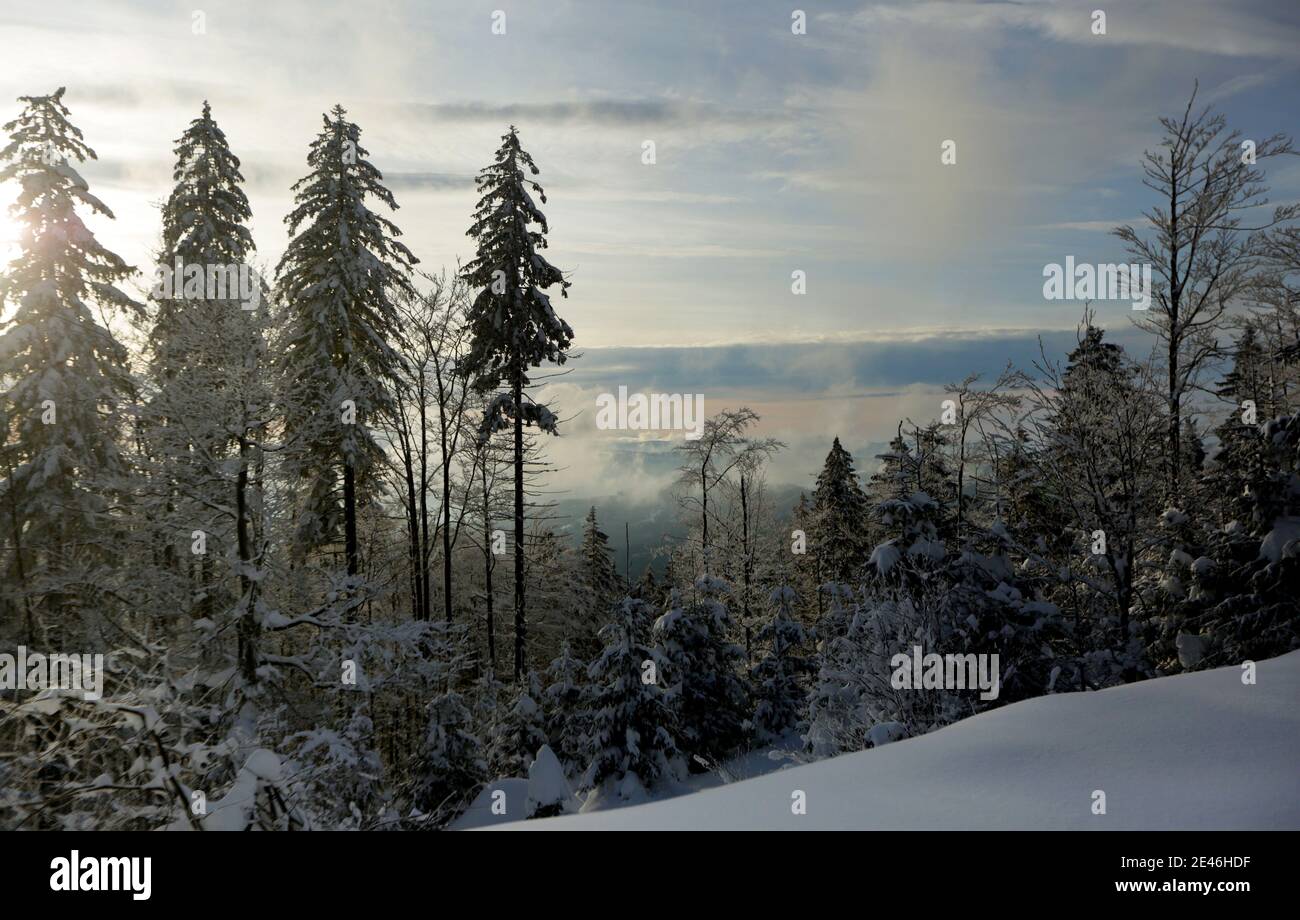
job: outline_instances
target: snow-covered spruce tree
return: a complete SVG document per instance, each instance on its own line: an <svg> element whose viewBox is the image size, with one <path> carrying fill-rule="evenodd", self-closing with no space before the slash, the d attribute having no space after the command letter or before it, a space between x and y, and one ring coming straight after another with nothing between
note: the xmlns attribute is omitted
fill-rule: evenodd
<svg viewBox="0 0 1300 920"><path fill-rule="evenodd" d="M563 364L574 333L569 325L555 313L546 290L558 284L564 297L570 282L541 253L547 246L548 223L531 196L534 191L543 204L547 201L541 186L530 177L540 173L531 156L521 147L516 129L512 125L495 154L494 162L480 172L476 183L481 196L468 235L477 241L477 256L466 265L462 276L477 292L465 318L471 334L470 348L462 368L481 393L499 391L484 413L483 437L512 426L514 462L514 678L521 681L525 668L527 625L525 597L524 466L524 425L532 425L554 434L557 420L548 408L524 399L531 369L545 362Z"/></svg>
<svg viewBox="0 0 1300 920"><path fill-rule="evenodd" d="M1194 559L1184 553L1185 585L1159 639L1160 665L1165 668L1200 669L1274 656L1300 645L1300 456L1300 416L1275 399L1263 352L1249 326L1235 345L1233 365L1219 387L1220 395L1236 403L1215 431L1219 447L1202 481L1209 512L1186 517L1204 533L1204 553Z"/></svg>
<svg viewBox="0 0 1300 920"><path fill-rule="evenodd" d="M545 721L545 730L551 747L570 773L576 773L587 766L583 759L586 751L588 683L586 677L586 664L573 656L569 643L565 641L561 646L560 653L550 664L546 672L546 685L543 691L542 704Z"/></svg>
<svg viewBox="0 0 1300 920"><path fill-rule="evenodd" d="M324 119L323 130L311 144L307 160L311 172L293 186L296 207L285 219L293 236L277 268L278 288L286 316L283 344L284 424L291 447L287 455L288 470L305 493L299 536L307 547L333 542L342 523L347 571L353 577L360 571L356 505L364 498L367 468L381 451L366 425L390 400L385 379L392 377L397 356L389 342L395 337L394 292L412 293L408 272L418 260L395 238L401 234L395 224L371 210L366 201L372 197L393 210L398 206L360 142L360 127L346 119L345 109L336 105Z"/></svg>
<svg viewBox="0 0 1300 920"><path fill-rule="evenodd" d="M163 229L159 267L174 271L178 259L182 266L195 266L204 270L202 277L183 270L174 280L174 288L154 297L157 307L150 339L150 369L155 385L161 388L182 375L198 360L208 356L192 354L190 340L175 341L184 315L198 313L204 321L214 308L224 312L231 306L241 307L237 280L224 271L213 275L226 283L228 297L209 302L206 289L194 283L199 278L206 279L208 266L236 266L244 264L256 247L246 225L252 215L242 184L239 160L230 149L226 136L212 116L210 106L205 100L200 116L192 121L176 142L172 191L162 209Z"/></svg>
<svg viewBox="0 0 1300 920"><path fill-rule="evenodd" d="M487 765L470 711L462 695L454 689L445 689L429 703L426 735L420 756L414 796L414 804L433 826L442 827L454 820L470 804L487 777Z"/></svg>
<svg viewBox="0 0 1300 920"><path fill-rule="evenodd" d="M735 753L749 731L749 703L743 675L745 660L744 650L730 639L731 619L725 601L730 589L717 579L702 575L696 582L696 601L687 605L677 597L669 610L656 620L653 629L657 658L661 663L660 680L664 683L672 706L678 742L695 771Z"/></svg>
<svg viewBox="0 0 1300 920"><path fill-rule="evenodd" d="M651 565L647 564L639 580L632 588L632 595L653 607L659 605L663 599L663 593Z"/></svg>
<svg viewBox="0 0 1300 920"><path fill-rule="evenodd" d="M823 758L864 748L867 727L866 710L867 658L861 645L861 624L855 616L857 610L853 588L833 583L828 586L826 611L817 629L816 672L807 698L806 733L802 736L806 749L813 757Z"/></svg>
<svg viewBox="0 0 1300 920"><path fill-rule="evenodd" d="M1269 471L1264 460L1269 447L1260 434L1259 425L1281 413L1273 398L1269 369L1254 326L1247 325L1232 350L1233 364L1216 389L1218 395L1231 403L1230 411L1214 431L1218 445L1211 470L1204 477L1211 488L1208 493L1215 506L1222 526L1235 520L1252 531L1270 523L1277 512L1278 495L1270 494Z"/></svg>
<svg viewBox="0 0 1300 920"><path fill-rule="evenodd" d="M797 595L803 602L800 611L800 621L809 624L818 624L824 613L824 596L821 588L823 584L821 560L815 552L808 552L808 534L814 531L812 501L807 492L801 491L797 502L790 512L791 537L792 542L802 536L803 552L792 552L786 581L794 586ZM797 544L791 543L791 549L795 548Z"/></svg>
<svg viewBox="0 0 1300 920"><path fill-rule="evenodd" d="M548 743L544 717L540 702L543 696L540 677L530 670L496 721L488 750L489 772L495 778L526 777L539 748Z"/></svg>
<svg viewBox="0 0 1300 920"><path fill-rule="evenodd" d="M590 730L587 736L588 765L579 785L588 791L606 788L625 799L636 800L643 791L679 775L681 757L673 732L673 714L659 681L660 664L655 651L638 639L639 623L648 615L642 602L628 597L616 609L613 620L600 630L604 648L586 671L590 682Z"/></svg>
<svg viewBox="0 0 1300 920"><path fill-rule="evenodd" d="M192 578L170 586L193 596L159 600L215 622L228 612L237 619L238 661L245 682L256 682L256 611L260 581L256 559L262 556L263 439L269 420L272 396L266 338L269 315L265 286L247 262L255 246L245 223L251 216L237 159L206 104L176 143L175 186L163 209L163 236L154 301L156 309L149 366L151 390L140 428L147 455L151 512L161 531L165 569L176 569L179 557L198 565ZM194 531L203 532L204 553L192 555Z"/></svg>
<svg viewBox="0 0 1300 920"><path fill-rule="evenodd" d="M1044 484L1037 475L1029 434L1023 426L1016 424L1003 438L1001 455L990 465L997 492L992 516L1012 539L1029 550L1045 555L1057 554L1070 543L1070 535L1061 531L1054 516L1055 509Z"/></svg>
<svg viewBox="0 0 1300 920"><path fill-rule="evenodd" d="M113 566L114 551L107 533L112 493L122 488L126 465L118 446L122 404L133 395L125 348L99 320L104 311L121 310L136 316L141 307L116 286L135 271L102 245L84 224L77 208L112 219L112 213L92 192L73 164L97 157L68 118L62 87L49 96L20 96L23 112L2 127L11 140L0 152L0 183L15 182L20 187L11 211L21 230L20 251L0 275L0 378L6 383L0 410L4 438L0 445L0 507L6 520L2 531L13 541L6 559L6 583L15 586L13 605L21 612L25 640L66 647L61 639L83 606L78 599L93 584L96 568Z"/></svg>
<svg viewBox="0 0 1300 920"><path fill-rule="evenodd" d="M948 550L937 532L942 512L940 504L924 491L916 491L902 498L887 498L874 509L876 517L885 532L897 534L873 548L869 561L869 574L874 578L900 576L916 587L920 571L914 568L905 567L898 572L893 571L902 559L913 559L936 564L944 559Z"/></svg>
<svg viewBox="0 0 1300 920"><path fill-rule="evenodd" d="M752 680L756 702L753 721L755 734L760 742L775 741L798 727L805 706L807 693L804 684L810 668L810 662L800 654L808 639L807 632L792 614L796 598L793 590L787 587L774 589L769 599L774 611L771 620L757 633L756 642L765 653L753 670Z"/></svg>
<svg viewBox="0 0 1300 920"><path fill-rule="evenodd" d="M495 736L497 724L504 716L506 685L499 680L492 669L484 669L473 683L470 702L474 726L486 743Z"/></svg>
<svg viewBox="0 0 1300 920"><path fill-rule="evenodd" d="M596 514L596 508L592 505L585 520L582 541L579 552L584 591L588 593L593 603L601 607L607 606L621 587L606 534L600 529Z"/></svg>
<svg viewBox="0 0 1300 920"><path fill-rule="evenodd" d="M599 629L608 619L610 609L617 600L623 588L622 581L618 576L606 534L600 529L596 514L596 508L592 505L585 520L582 541L578 549L576 561L574 602L577 606L571 630L578 645L579 653L589 657L599 650L599 642L596 637Z"/></svg>
<svg viewBox="0 0 1300 920"><path fill-rule="evenodd" d="M853 464L853 458L836 437L822 469L818 475L812 498L813 550L818 555L823 577L850 584L858 575L869 554L867 531L869 524L869 508L867 496L860 486Z"/></svg>

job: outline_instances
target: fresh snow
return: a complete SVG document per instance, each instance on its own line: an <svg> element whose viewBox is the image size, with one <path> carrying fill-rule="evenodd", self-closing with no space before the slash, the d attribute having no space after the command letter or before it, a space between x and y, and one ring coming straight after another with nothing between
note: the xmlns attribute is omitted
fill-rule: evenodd
<svg viewBox="0 0 1300 920"><path fill-rule="evenodd" d="M471 829L489 826L511 820L510 816L526 815L528 810L528 780L520 778L509 778L495 781L482 789L463 814L450 825L450 829ZM497 813L492 810L497 803Z"/></svg>
<svg viewBox="0 0 1300 920"><path fill-rule="evenodd" d="M792 829L1300 829L1300 655L1299 651L1257 664L1256 685L1245 685L1238 666L1155 679L1094 692L1061 694L1029 700L984 713L920 737L646 805L505 825L510 829L547 830ZM795 790L806 793L807 815L791 814ZM1106 815L1091 813L1095 789L1106 794Z"/></svg>
<svg viewBox="0 0 1300 920"><path fill-rule="evenodd" d="M557 805L571 806L576 810L577 805L559 760L548 745L543 745L538 751L535 759L528 769L528 796L527 809L530 814L540 808Z"/></svg>
<svg viewBox="0 0 1300 920"><path fill-rule="evenodd" d="M1275 520L1273 528L1260 544L1259 558L1266 558L1275 565L1283 558L1300 552L1300 517L1282 517Z"/></svg>

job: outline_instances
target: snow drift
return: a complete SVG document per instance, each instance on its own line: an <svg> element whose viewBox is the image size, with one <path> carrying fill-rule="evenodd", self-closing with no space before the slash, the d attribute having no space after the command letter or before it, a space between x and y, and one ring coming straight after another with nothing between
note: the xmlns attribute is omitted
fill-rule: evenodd
<svg viewBox="0 0 1300 920"><path fill-rule="evenodd" d="M1257 684L1243 684L1240 666L1156 679L1097 692L1060 694L1022 702L979 715L927 735L651 804L580 815L511 823L501 828L527 830L816 829L1300 829L1300 651L1257 664ZM791 814L796 790L806 794L807 815ZM1092 814L1095 790L1105 792L1106 814Z"/></svg>

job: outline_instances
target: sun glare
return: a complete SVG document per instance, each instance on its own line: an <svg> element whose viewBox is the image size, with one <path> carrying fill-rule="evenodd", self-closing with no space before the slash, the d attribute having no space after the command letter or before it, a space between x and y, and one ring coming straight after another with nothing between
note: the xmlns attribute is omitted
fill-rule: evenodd
<svg viewBox="0 0 1300 920"><path fill-rule="evenodd" d="M5 194L0 196L0 265L5 264L18 254L21 235L21 227L18 220L11 214L12 196Z"/></svg>

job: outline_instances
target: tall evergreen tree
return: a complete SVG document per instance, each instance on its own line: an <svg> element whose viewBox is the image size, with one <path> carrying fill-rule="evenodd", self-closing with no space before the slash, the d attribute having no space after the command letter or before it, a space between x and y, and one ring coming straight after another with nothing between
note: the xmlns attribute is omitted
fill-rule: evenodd
<svg viewBox="0 0 1300 920"><path fill-rule="evenodd" d="M868 498L859 483L850 453L843 448L836 437L817 480L813 494L814 550L819 554L824 576L848 583L857 575L869 552L869 543L866 531L868 524Z"/></svg>
<svg viewBox="0 0 1300 920"><path fill-rule="evenodd" d="M217 570L212 559L235 558L243 611L240 620L240 661L246 680L255 680L256 664L253 641L257 581L253 567L261 501L261 437L273 391L268 379L265 333L269 318L263 282L247 263L255 247L246 223L251 217L239 163L205 101L200 117L194 119L176 142L173 190L163 208L163 235L154 295L155 319L150 339L149 372L151 391L141 422L142 439L153 462L150 474L161 532L166 568L176 568L176 547L198 528L208 537L209 551L197 557L197 584L186 583L201 615L212 618L230 585L229 572Z"/></svg>
<svg viewBox="0 0 1300 920"><path fill-rule="evenodd" d="M554 434L557 419L546 407L524 399L531 369L545 361L562 365L574 331L555 313L546 290L558 284L564 297L570 282L539 252L547 247L548 222L531 197L534 191L543 204L547 201L542 187L530 177L540 173L531 156L521 147L516 129L512 125L495 154L494 162L480 173L476 183L481 196L468 234L477 241L477 256L464 267L465 282L478 291L465 317L471 332L471 344L463 369L482 393L508 388L489 403L484 422L485 436L512 426L514 461L514 677L517 682L524 674L527 626L525 603L524 464L524 425L533 425Z"/></svg>
<svg viewBox="0 0 1300 920"><path fill-rule="evenodd" d="M793 617L795 592L786 586L772 591L770 600L775 609L772 618L757 634L757 643L766 653L753 670L754 693L756 700L754 726L757 737L763 741L777 739L798 726L800 716L805 706L806 694L803 683L810 669L809 661L800 654L808 638L805 630Z"/></svg>
<svg viewBox="0 0 1300 920"><path fill-rule="evenodd" d="M339 517L339 473L342 479L342 513L347 573L354 576L359 572L357 513L359 478L381 450L365 425L390 399L385 381L392 376L398 357L389 343L395 336L394 292L413 293L408 272L418 260L396 237L401 233L394 223L371 210L366 199L373 198L395 211L397 204L360 142L360 129L337 104L324 119L323 129L311 145L307 159L311 172L293 186L296 208L285 218L293 237L276 270L288 317L283 366L286 380L285 429L295 444L290 471L300 479L307 492L300 535L308 545L320 545L334 539Z"/></svg>
<svg viewBox="0 0 1300 920"><path fill-rule="evenodd" d="M661 590L651 565L648 562L639 580L632 590L632 595L652 606L657 605L660 601Z"/></svg>
<svg viewBox="0 0 1300 920"><path fill-rule="evenodd" d="M133 393L125 348L100 321L95 308L139 313L141 307L116 286L135 271L100 243L83 222L77 208L112 219L112 212L93 194L73 164L97 157L69 118L62 86L51 95L19 97L24 111L3 127L11 140L0 153L0 182L16 181L21 187L11 211L21 228L20 252L0 277L0 377L7 384L3 398L0 502L13 543L13 576L23 598L27 636L34 641L36 628L32 594L40 593L53 623L72 601L67 584L76 560L105 555L107 547L95 539L103 534L109 509L106 497L126 468L117 443L122 405Z"/></svg>
<svg viewBox="0 0 1300 920"><path fill-rule="evenodd" d="M1233 348L1233 364L1217 388L1218 395L1236 404L1215 431L1219 444L1213 468L1206 477L1213 486L1211 493L1224 524L1235 520L1252 529L1271 525L1275 511L1266 495L1268 471L1265 461L1265 446L1258 426L1271 417L1273 408L1269 398L1264 355L1253 327L1247 326Z"/></svg>
<svg viewBox="0 0 1300 920"><path fill-rule="evenodd" d="M596 508L592 505L585 520L582 541L578 551L576 582L578 607L573 628L584 654L590 655L599 648L589 649L599 629L608 619L610 608L618 598L622 585L615 566L607 535L600 529L596 514Z"/></svg>
<svg viewBox="0 0 1300 920"><path fill-rule="evenodd" d="M674 603L654 624L655 647L673 707L679 742L684 752L691 757L692 771L703 765L696 758L715 761L732 754L743 740L747 727L749 708L742 670L745 664L745 650L730 640L731 618L724 599L728 589L718 580L704 576L696 582L698 600L691 604Z"/></svg>
<svg viewBox="0 0 1300 920"><path fill-rule="evenodd" d="M590 731L587 738L589 763L580 785L585 789L595 789L609 782L634 797L638 785L644 789L676 776L680 754L672 729L672 710L657 680L645 680L650 665L658 668L656 653L638 638L639 624L647 617L642 602L629 598L617 609L613 620L600 630L604 649L588 669L591 690Z"/></svg>
<svg viewBox="0 0 1300 920"><path fill-rule="evenodd" d="M588 688L585 665L573 655L569 644L566 640L561 646L559 654L550 664L546 673L547 684L543 692L542 703L547 737L554 752L570 770L580 770L587 765L580 762L585 752L587 715L585 711Z"/></svg>
<svg viewBox="0 0 1300 920"><path fill-rule="evenodd" d="M488 768L479 739L475 733L472 715L462 695L454 689L448 689L435 697L428 705L427 729L419 753L419 769L413 791L413 803L438 826L444 826L460 814L469 804L487 777Z"/></svg>
<svg viewBox="0 0 1300 920"><path fill-rule="evenodd" d="M488 757L491 773L496 777L526 777L530 766L540 748L548 743L543 712L540 704L543 694L540 679L536 672L530 671L513 696L508 707L501 712L490 741Z"/></svg>
<svg viewBox="0 0 1300 920"><path fill-rule="evenodd" d="M200 117L194 119L176 142L173 178L175 184L163 208L163 235L159 261L162 267L173 270L178 260L183 266L244 265L256 247L246 225L253 215L243 188L239 159L232 152L224 133L212 117L210 105L205 100ZM189 363L189 350L176 341L182 314L202 311L208 304L207 298L156 297L157 309L151 340L151 367L156 384L162 386L183 372ZM224 310L239 297L233 290L229 297L215 305Z"/></svg>

